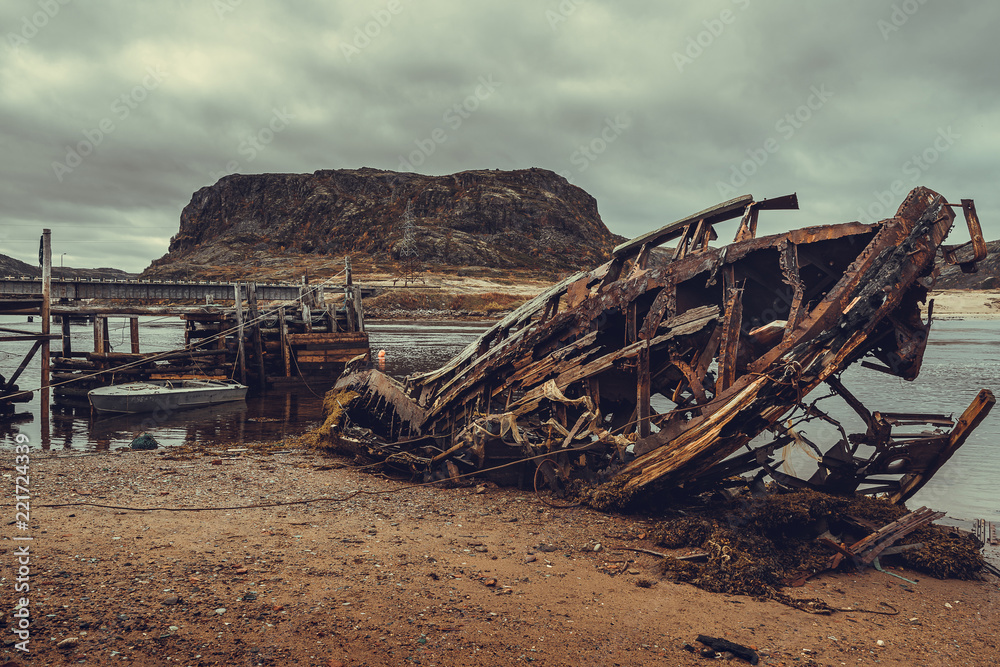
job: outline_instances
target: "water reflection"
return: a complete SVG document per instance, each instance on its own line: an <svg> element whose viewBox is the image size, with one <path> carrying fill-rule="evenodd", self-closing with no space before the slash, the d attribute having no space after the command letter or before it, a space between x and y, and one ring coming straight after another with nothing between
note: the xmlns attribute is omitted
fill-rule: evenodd
<svg viewBox="0 0 1000 667"><path fill-rule="evenodd" d="M151 414L116 415L106 416L99 413L91 417L89 424L89 435L98 450L107 449L111 442L130 440L142 432L154 432L161 427L183 431L183 439L187 442L212 442L227 441L243 442L243 427L249 407L243 402L233 402L186 410L161 417Z"/></svg>

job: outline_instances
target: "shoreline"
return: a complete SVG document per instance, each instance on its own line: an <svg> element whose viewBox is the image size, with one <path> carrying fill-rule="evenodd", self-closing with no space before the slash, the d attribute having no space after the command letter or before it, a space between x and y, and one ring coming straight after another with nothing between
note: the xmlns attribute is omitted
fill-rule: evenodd
<svg viewBox="0 0 1000 667"><path fill-rule="evenodd" d="M546 283L526 283L515 286L484 280L457 279L443 279L426 287L409 287L404 290L390 290L377 297L366 299L364 303L366 317L375 320L387 320L427 319L484 321L500 319L528 299L536 296L552 284ZM1000 319L1000 290L942 290L930 292L927 302L934 301L934 320L977 320L990 321ZM469 308L439 308L427 307L430 303L458 299L460 303L479 303L497 301L497 294L505 295L511 306L507 308L497 307L492 310L477 310ZM925 304L922 309L925 319L928 308Z"/></svg>
<svg viewBox="0 0 1000 667"><path fill-rule="evenodd" d="M927 301L934 300L934 319L954 319L995 320L1000 319L1000 290L943 290L930 292Z"/></svg>

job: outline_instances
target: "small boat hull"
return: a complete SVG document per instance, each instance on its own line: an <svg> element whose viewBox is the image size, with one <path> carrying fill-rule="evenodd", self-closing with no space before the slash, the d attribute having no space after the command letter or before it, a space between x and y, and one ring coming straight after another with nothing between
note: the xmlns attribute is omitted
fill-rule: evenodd
<svg viewBox="0 0 1000 667"><path fill-rule="evenodd" d="M247 392L247 386L235 382L207 380L184 380L182 381L151 381L109 386L92 390L88 394L89 401L94 409L101 412L130 414L196 408L244 400Z"/></svg>

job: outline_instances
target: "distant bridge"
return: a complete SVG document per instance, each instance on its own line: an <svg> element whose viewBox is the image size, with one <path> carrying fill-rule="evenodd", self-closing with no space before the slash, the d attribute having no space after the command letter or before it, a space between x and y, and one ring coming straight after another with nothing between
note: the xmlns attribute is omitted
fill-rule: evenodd
<svg viewBox="0 0 1000 667"><path fill-rule="evenodd" d="M87 299L155 300L193 300L204 301L208 296L215 300L234 299L234 283L198 281L120 280L121 279L52 278L50 299L54 302L60 300L77 301ZM21 277L7 276L0 279L0 298L40 298L42 291L42 280L38 277ZM269 301L292 300L298 299L303 285L294 283L257 283L257 295L259 299ZM342 286L326 285L325 290L337 289ZM362 289L362 296L369 296L372 290Z"/></svg>

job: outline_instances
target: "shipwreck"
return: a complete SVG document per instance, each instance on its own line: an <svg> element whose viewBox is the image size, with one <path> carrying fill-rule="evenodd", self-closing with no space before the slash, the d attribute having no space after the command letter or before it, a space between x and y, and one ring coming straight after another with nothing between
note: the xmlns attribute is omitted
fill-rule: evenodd
<svg viewBox="0 0 1000 667"><path fill-rule="evenodd" d="M858 222L809 227L771 236L756 237L759 212L798 208L796 195L758 201L745 194L619 245L605 265L568 277L508 315L442 368L397 381L360 361L349 366L329 397L338 414L329 433L335 446L435 479L457 478L471 473L518 468L558 490L579 480L628 500L652 493L697 492L769 478L783 486L839 493L881 494L898 504L913 496L956 451L991 410L995 396L984 388L959 418L940 414L880 412L862 404L841 381L843 370L856 363L910 381L919 373L933 314L933 300L921 311L934 277L937 254L971 272L987 254L973 200L950 203L937 193L920 186L909 193L894 216L871 225ZM774 453L792 441L815 449L818 469L807 479L779 472ZM806 397L821 385L845 400L866 427L853 434ZM839 435L835 442L813 443L796 427L810 420L827 420ZM944 244L961 210L972 240L961 250ZM719 223L740 220L729 245L713 245Z"/></svg>

